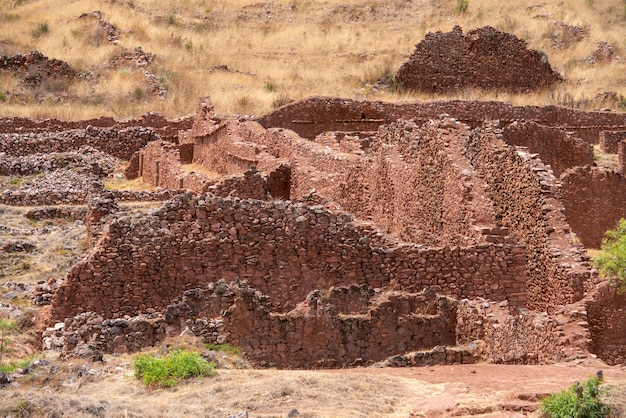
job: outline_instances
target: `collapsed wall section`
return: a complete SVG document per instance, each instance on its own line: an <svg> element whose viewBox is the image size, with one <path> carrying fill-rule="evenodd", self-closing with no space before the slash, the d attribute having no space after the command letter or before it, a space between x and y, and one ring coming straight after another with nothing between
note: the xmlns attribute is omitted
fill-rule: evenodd
<svg viewBox="0 0 626 418"><path fill-rule="evenodd" d="M292 308L312 290L356 283L376 288L390 286L417 292L428 286L438 286L443 292L459 297L483 297L494 300L509 300L512 306L525 306L526 258L524 249L514 245L487 245L423 249L414 245L403 244L367 225L363 225L347 214L336 214L318 207L279 201L269 202L203 195L192 199L181 194L152 215L141 218L124 217L111 222L95 248L87 257L72 268L56 295L53 304L53 318L62 319L89 310L110 317L133 315L151 309L161 309L183 291L219 280L248 280L249 284L269 296L273 308L284 311Z"/></svg>
<svg viewBox="0 0 626 418"><path fill-rule="evenodd" d="M527 43L508 33L502 32L489 26L473 30L464 35L460 26L455 26L450 33L435 32L427 34L424 40L417 44L415 50L406 62L396 72L395 79L406 89L432 93L456 91L470 87L485 89L494 89L517 92L527 92L548 87L562 81L562 77L551 68L545 55L537 51L527 49Z"/></svg>
<svg viewBox="0 0 626 418"><path fill-rule="evenodd" d="M589 166L575 168L566 172L562 177L562 200L568 221L582 243L586 246L592 248L600 248L604 234L608 230L615 228L620 218L626 217L626 179L622 173Z"/></svg>

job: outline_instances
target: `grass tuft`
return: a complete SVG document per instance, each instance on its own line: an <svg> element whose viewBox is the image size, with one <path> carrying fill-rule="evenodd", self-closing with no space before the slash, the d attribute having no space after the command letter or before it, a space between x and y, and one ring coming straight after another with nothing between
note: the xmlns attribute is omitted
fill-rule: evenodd
<svg viewBox="0 0 626 418"><path fill-rule="evenodd" d="M39 23L35 29L31 32L32 37L36 39L40 38L41 36L46 35L49 33L49 25L47 21L43 23Z"/></svg>
<svg viewBox="0 0 626 418"><path fill-rule="evenodd" d="M178 349L176 349L162 359L153 355L146 354L138 356L133 362L133 366L135 373L135 377L142 380L145 385L151 387L172 387L178 384L181 380L195 377L214 376L215 364L206 361L196 352Z"/></svg>

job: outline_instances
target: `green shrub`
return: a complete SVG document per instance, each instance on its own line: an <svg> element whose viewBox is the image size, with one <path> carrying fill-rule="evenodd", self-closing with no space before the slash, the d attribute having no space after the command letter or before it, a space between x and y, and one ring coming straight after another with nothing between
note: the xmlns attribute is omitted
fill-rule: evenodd
<svg viewBox="0 0 626 418"><path fill-rule="evenodd" d="M626 219L621 218L616 229L607 231L601 247L603 251L600 255L596 256L594 260L594 265L604 277L609 277L612 283L619 286L619 293L626 291Z"/></svg>
<svg viewBox="0 0 626 418"><path fill-rule="evenodd" d="M541 412L546 416L550 418L596 418L605 417L608 412L608 406L604 405L598 398L600 381L598 377L594 376L583 383L581 396L579 397L577 390L580 384L576 383L569 389L549 396L541 400Z"/></svg>
<svg viewBox="0 0 626 418"><path fill-rule="evenodd" d="M181 380L193 377L211 376L214 375L215 364L207 362L196 352L178 349L176 349L163 358L159 358L152 355L139 355L133 362L133 366L136 378L141 379L146 386L171 387L176 385Z"/></svg>
<svg viewBox="0 0 626 418"><path fill-rule="evenodd" d="M626 96L624 96L620 95L620 99L617 105L618 109L626 111ZM625 3L625 8L624 13L626 18L626 1Z"/></svg>

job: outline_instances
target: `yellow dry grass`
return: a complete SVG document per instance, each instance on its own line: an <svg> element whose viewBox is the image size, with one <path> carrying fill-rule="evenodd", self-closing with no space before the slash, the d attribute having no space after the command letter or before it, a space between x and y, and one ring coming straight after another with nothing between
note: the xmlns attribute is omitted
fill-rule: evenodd
<svg viewBox="0 0 626 418"><path fill-rule="evenodd" d="M332 0L317 2L306 0L277 0L272 2L185 0L162 3L151 0L44 0L30 1L0 0L0 54L23 53L36 49L48 56L64 60L77 68L95 74L90 80L68 88L68 96L59 104L54 94L45 91L34 99L4 76L0 85L9 95L0 112L41 117L47 116L71 119L108 115L123 118L156 111L170 117L194 113L198 97L211 95L219 113L259 114L269 111L278 100L297 99L313 95L324 95L388 101L442 99L448 97L391 92L374 86L374 82L387 71L397 69L428 31L448 31L457 24L467 30L486 25L509 31L526 40L531 48L546 51L553 67L569 80L555 90L526 95L516 95L463 90L451 98L504 100L517 104L568 104L594 106L583 102L606 90L626 95L626 74L623 62L585 64L583 60L594 51L599 41L607 41L618 55L626 55L626 22L623 0L564 3L554 0L533 4L520 0L497 2L489 0L470 0L466 13L456 12L457 1L407 0L378 1ZM132 50L138 46L157 56L148 68L168 90L168 97L164 100L148 96L142 70L133 67L105 69L102 64L125 49ZM549 26L555 20L582 27L587 35L580 43L564 50L553 50ZM116 46L105 42L93 19L78 19L82 13L101 10L105 19L120 30L120 44ZM49 32L35 38L32 33L44 22L48 22ZM225 64L231 71L215 69Z"/></svg>

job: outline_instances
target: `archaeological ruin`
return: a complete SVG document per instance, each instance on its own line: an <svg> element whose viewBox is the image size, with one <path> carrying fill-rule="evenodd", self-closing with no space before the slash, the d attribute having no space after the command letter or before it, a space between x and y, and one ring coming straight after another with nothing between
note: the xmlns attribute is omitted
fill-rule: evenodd
<svg viewBox="0 0 626 418"><path fill-rule="evenodd" d="M47 330L43 334L43 347L74 355L130 352L158 344L168 336L191 333L209 342L235 344L258 366L289 368L331 368L378 363L391 366L488 362L521 364L554 362L594 355L611 364L625 364L626 350L623 333L625 299L593 269L584 247L598 248L604 232L626 215L624 169L596 166L593 145L625 161L626 113L582 111L558 107L518 107L496 102L441 102L396 104L315 97L287 105L257 119L216 115L209 97L200 100L195 116L170 122L154 114L123 122L105 118L73 122L4 117L0 126L0 175L44 174L32 182L0 193L0 204L38 206L27 215L35 218L76 216L85 219L90 250L62 280L51 279ZM126 162L125 176L152 185L153 191L104 190L102 183L120 162ZM128 214L118 201L163 201L146 214Z"/></svg>

